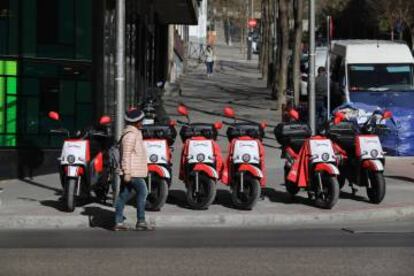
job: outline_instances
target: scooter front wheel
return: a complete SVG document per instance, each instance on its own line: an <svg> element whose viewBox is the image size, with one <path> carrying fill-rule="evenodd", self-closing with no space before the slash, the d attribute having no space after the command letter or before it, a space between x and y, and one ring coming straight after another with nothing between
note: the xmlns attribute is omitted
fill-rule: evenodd
<svg viewBox="0 0 414 276"><path fill-rule="evenodd" d="M259 199L261 193L261 189L259 180L255 178L251 177L245 177L243 184L243 191L241 191L241 183L239 182L232 188L231 198L234 206L239 209L252 210L255 205Z"/></svg>
<svg viewBox="0 0 414 276"><path fill-rule="evenodd" d="M200 173L198 179L199 183L197 192L196 187L196 177L192 178L190 182L187 186L187 195L186 193L187 202L191 208L200 210L208 208L213 202L216 196L216 186L215 182L210 178L204 174Z"/></svg>
<svg viewBox="0 0 414 276"><path fill-rule="evenodd" d="M64 186L64 200L65 208L67 212L73 212L76 206L75 189L76 189L77 179L73 178L67 178L65 182L66 182Z"/></svg>
<svg viewBox="0 0 414 276"><path fill-rule="evenodd" d="M370 185L368 186L367 184L367 195L371 203L378 204L382 202L385 196L386 190L385 178L382 172L376 172L368 171L366 175L367 178L366 181L370 181Z"/></svg>
<svg viewBox="0 0 414 276"><path fill-rule="evenodd" d="M323 173L316 173L314 177L315 195L315 205L320 208L327 209L332 209L338 201L339 197L340 190L338 181L336 176L332 176L322 172ZM321 182L320 184L319 186L319 182Z"/></svg>
<svg viewBox="0 0 414 276"><path fill-rule="evenodd" d="M167 199L168 195L168 185L166 180L159 177L157 177L153 176L151 181L152 182L147 184L151 186L151 193L148 194L147 199L146 205L146 209L152 211L159 211L164 205Z"/></svg>

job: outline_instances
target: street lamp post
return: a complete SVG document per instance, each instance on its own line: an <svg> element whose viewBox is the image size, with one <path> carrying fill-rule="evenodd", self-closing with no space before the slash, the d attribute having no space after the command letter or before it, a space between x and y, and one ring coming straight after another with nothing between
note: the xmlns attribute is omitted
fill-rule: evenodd
<svg viewBox="0 0 414 276"><path fill-rule="evenodd" d="M116 108L115 133L116 139L119 139L123 130L124 122L123 116L125 111L125 0L117 0L116 5L116 58L115 62L116 66L115 86L116 92Z"/></svg>
<svg viewBox="0 0 414 276"><path fill-rule="evenodd" d="M316 133L316 129L315 114L316 110L315 105L315 0L310 0L309 11L309 26L310 24L309 30L310 34L309 35L309 76L308 80L309 86L308 95L309 123L313 135L317 134Z"/></svg>

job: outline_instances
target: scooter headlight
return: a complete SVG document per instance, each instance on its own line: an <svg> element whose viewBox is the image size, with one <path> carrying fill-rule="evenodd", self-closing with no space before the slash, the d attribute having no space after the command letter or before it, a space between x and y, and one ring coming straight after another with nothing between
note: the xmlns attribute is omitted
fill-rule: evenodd
<svg viewBox="0 0 414 276"><path fill-rule="evenodd" d="M243 162L247 162L246 163L250 161L251 160L251 156L248 154L244 154L242 157Z"/></svg>
<svg viewBox="0 0 414 276"><path fill-rule="evenodd" d="M77 158L73 155L68 155L67 158L68 163L71 164L75 163L76 159Z"/></svg>
<svg viewBox="0 0 414 276"><path fill-rule="evenodd" d="M377 158L379 154L379 153L376 149L372 149L374 150L371 150L370 154L372 158Z"/></svg>
<svg viewBox="0 0 414 276"><path fill-rule="evenodd" d="M322 159L325 163L326 162L330 159L330 157L329 153L323 153L322 155Z"/></svg>
<svg viewBox="0 0 414 276"><path fill-rule="evenodd" d="M152 163L154 163L158 162L158 156L155 154L150 155L150 158L149 158Z"/></svg>
<svg viewBox="0 0 414 276"><path fill-rule="evenodd" d="M205 155L201 153L197 155L196 158L198 162L203 162L205 159Z"/></svg>

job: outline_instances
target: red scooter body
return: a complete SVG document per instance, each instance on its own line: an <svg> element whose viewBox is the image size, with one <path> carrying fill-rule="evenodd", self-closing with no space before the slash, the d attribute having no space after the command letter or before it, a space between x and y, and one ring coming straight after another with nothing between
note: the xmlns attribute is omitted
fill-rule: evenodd
<svg viewBox="0 0 414 276"><path fill-rule="evenodd" d="M148 159L148 173L147 182L148 192L146 208L153 211L157 211L161 209L167 200L169 189L172 179L172 145L174 144L176 136L176 131L173 123L168 124L156 124L144 125L142 130L144 139L144 144L146 148Z"/></svg>
<svg viewBox="0 0 414 276"><path fill-rule="evenodd" d="M180 165L180 173L179 178L185 183L187 190L187 201L190 206L195 209L206 209L214 201L216 193L216 182L221 178L223 169L223 161L221 151L219 146L215 141L217 137L217 132L222 126L221 121L214 124L198 123L190 123L188 116L188 110L184 105L180 105L177 110L182 115L187 117L188 123L184 124L180 131L180 135L184 145L182 151Z"/></svg>
<svg viewBox="0 0 414 276"><path fill-rule="evenodd" d="M90 191L94 190L97 196L100 198L106 197L107 189L110 186L102 182L108 181L108 174L105 168L105 154L103 149L96 149L92 154L91 143L91 137L96 136L107 137L101 132L93 130L88 130L77 138L68 138L64 140L62 151L59 161L59 169L61 182L64 192L64 200L67 211L72 212L76 206L76 198L81 196L90 197ZM55 112L50 112L48 117L56 121L60 120L59 114ZM103 116L100 121L101 125L110 124L110 117ZM64 133L70 136L67 129L60 129L51 131L54 133Z"/></svg>
<svg viewBox="0 0 414 276"><path fill-rule="evenodd" d="M226 166L226 173L223 174L222 180L224 184L230 186L233 205L237 208L251 210L256 204L261 195L261 188L266 187L265 166L265 151L262 142L264 135L265 123L260 124L254 123L237 123L235 122L228 127L227 136L230 143L229 145ZM224 115L235 120L235 115L234 110L230 107L224 108Z"/></svg>
<svg viewBox="0 0 414 276"><path fill-rule="evenodd" d="M286 159L285 166L285 185L288 192L292 195L296 195L300 189L305 189L308 193L309 197L314 200L316 206L323 208L330 209L335 205L339 197L339 185L337 179L339 172L333 143L328 138L320 136L312 136L309 127L303 123L298 123L299 117L298 113L293 109L289 111L291 122L280 124L275 128L275 137L282 146L282 158Z"/></svg>
<svg viewBox="0 0 414 276"><path fill-rule="evenodd" d="M385 162L385 157L379 137L375 133L379 127L384 126L376 123L393 117L389 111L375 111L372 115L363 125L358 125L353 118L347 120L351 115L344 114L351 110L346 109L342 112L338 111L326 130L328 135L335 143L335 149L340 159L340 168L341 175L339 179L341 188L345 185L345 181L348 180L354 195L357 191L353 186L354 184L361 187L366 187L368 197L371 203L379 204L385 197L386 186L385 179L383 175Z"/></svg>

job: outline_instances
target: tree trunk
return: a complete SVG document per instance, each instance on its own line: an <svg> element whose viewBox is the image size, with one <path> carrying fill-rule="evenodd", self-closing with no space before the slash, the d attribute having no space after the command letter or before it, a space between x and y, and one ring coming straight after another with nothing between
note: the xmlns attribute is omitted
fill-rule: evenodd
<svg viewBox="0 0 414 276"><path fill-rule="evenodd" d="M302 24L304 8L304 0L295 0L295 7L294 11L295 17L295 26L293 54L293 88L295 100L295 104L298 105L300 96L300 83L301 77L300 66L301 54L302 34L303 36Z"/></svg>
<svg viewBox="0 0 414 276"><path fill-rule="evenodd" d="M276 107L279 111L286 102L286 93L288 77L289 50L289 0L279 0L279 13L280 13L279 17L281 33L280 40L281 38L281 50L280 65L278 75L277 95L276 99L277 103L276 102Z"/></svg>

